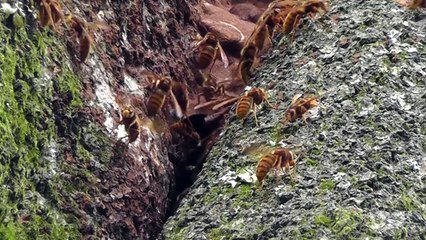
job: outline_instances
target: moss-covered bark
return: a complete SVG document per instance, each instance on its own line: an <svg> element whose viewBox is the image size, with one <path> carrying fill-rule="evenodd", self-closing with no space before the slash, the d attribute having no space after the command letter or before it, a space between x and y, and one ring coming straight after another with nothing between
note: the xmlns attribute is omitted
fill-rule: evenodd
<svg viewBox="0 0 426 240"><path fill-rule="evenodd" d="M1 48L0 57L1 74L0 107L1 143L0 174L1 203L0 214L0 238L5 239L80 239L82 234L91 233L97 224L94 220L84 218L77 212L93 204L89 195L94 195L97 190L95 186L97 179L95 171L108 162L113 153L106 136L83 109L80 79L70 68L64 45L57 35L47 30L39 30L33 15L27 11L25 23L22 27L17 27L10 23L11 16L4 14L0 15L1 22L0 29Z"/></svg>
<svg viewBox="0 0 426 240"><path fill-rule="evenodd" d="M163 231L166 239L361 239L369 238L392 239L423 239L426 235L426 216L425 185L426 181L425 146L425 99L426 85L424 69L426 65L424 32L420 31L426 20L424 11L408 11L387 0L367 1L333 0L327 15L316 20L305 20L297 31L295 41L289 42L287 37L279 36L274 39L274 46L264 58L261 65L253 74L253 86L269 88L270 101L279 105L279 110L264 108L257 113L260 126L255 126L252 114L243 126L238 119L232 117L222 137L213 148L198 179L182 202L175 215L168 220ZM297 162L297 173L294 181L286 174L274 178L270 172L262 189L256 188L255 177L256 166L262 154L253 154L253 149L262 150L262 145L266 150L281 147L290 148L301 155ZM297 121L284 126L281 122L293 96L303 93L316 95L334 89L322 97L318 108L312 109L308 123Z"/></svg>
<svg viewBox="0 0 426 240"><path fill-rule="evenodd" d="M103 34L95 33L93 50L86 64L76 64L79 46L76 40L63 25L59 26L60 33L45 29L40 29L35 18L38 9L27 1L19 2L20 10L26 16L13 24L14 16L0 12L0 74L2 81L0 85L0 201L0 239L79 239L89 236L123 239L146 239L156 236L160 230L175 190L173 167L168 158L167 148L170 143L170 134L166 137L155 134L146 128L142 129L138 142L129 145L124 141L116 141L117 133L123 132L118 123L118 112L124 104L132 104L139 114L145 110L145 87L149 84L140 77L140 69L149 69L159 74L170 75L182 83L192 74L182 47L189 44L190 32L194 32L192 1L119 1L105 2L93 1L89 4L80 2L61 2L67 14L75 14L89 21L95 20L94 13L104 17L111 29ZM165 108L161 120L168 121L172 119L172 113Z"/></svg>

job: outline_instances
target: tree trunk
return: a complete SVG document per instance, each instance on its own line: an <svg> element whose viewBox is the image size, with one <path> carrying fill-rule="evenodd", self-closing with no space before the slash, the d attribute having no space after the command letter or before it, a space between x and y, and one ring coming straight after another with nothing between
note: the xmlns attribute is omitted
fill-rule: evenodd
<svg viewBox="0 0 426 240"><path fill-rule="evenodd" d="M42 28L34 13L40 15L38 1L33 6L27 1L22 2L16 12L1 14L0 36L2 40L0 56L1 75L2 79L0 97L1 140L0 171L0 197L2 204L0 211L0 235L2 239L48 238L69 239L96 238L106 237L114 239L152 239L159 233L176 192L175 174L168 154L172 147L171 136L168 130L158 133L147 127L143 127L136 141L128 144L126 139L118 139L126 134L120 122L119 110L126 105L131 105L138 114L143 114L148 93L144 90L149 81L140 73L146 70L162 75L168 75L178 82L184 82L193 77L185 51L195 33L194 8L195 0L146 0L142 1L106 1L66 2L62 9L65 15L75 15L89 22L104 21L110 28L104 31L101 24L94 28L86 27L93 40L92 51L85 63L79 63L80 47L78 34L73 34L65 19L56 24L57 33L50 27ZM158 117L158 121L170 124L173 115L167 102Z"/></svg>
<svg viewBox="0 0 426 240"><path fill-rule="evenodd" d="M163 231L165 239L360 239L368 238L393 239L421 239L425 237L426 177L425 149L426 129L425 45L424 34L425 14L423 10L409 11L387 0L360 1L332 0L330 4L330 9L325 15L314 20L307 18L296 31L293 43L285 36L277 36L273 42L274 47L265 55L261 64L252 77L253 85L267 89L272 105L278 104L278 110L272 110L266 106L257 111L258 127L251 114L243 125L236 117L232 118L224 133L212 150L204 164L203 170L173 217L168 220ZM262 156L277 148L290 148L298 156L296 174L293 179L288 173L269 171L262 188L256 185L256 167ZM309 110L307 123L300 120L283 125L284 114L294 96L300 94L319 96L319 107Z"/></svg>

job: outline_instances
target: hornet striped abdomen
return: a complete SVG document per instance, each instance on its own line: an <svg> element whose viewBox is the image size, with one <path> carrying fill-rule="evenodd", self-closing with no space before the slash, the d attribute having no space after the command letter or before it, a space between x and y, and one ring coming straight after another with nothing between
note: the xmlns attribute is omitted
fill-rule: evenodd
<svg viewBox="0 0 426 240"><path fill-rule="evenodd" d="M274 165L276 161L277 157L277 156L271 153L267 153L269 154L264 155L259 162L256 169L256 176L259 183L263 184L263 181L267 174Z"/></svg>
<svg viewBox="0 0 426 240"><path fill-rule="evenodd" d="M277 149L263 156L259 162L256 169L256 175L257 179L261 186L263 186L263 181L266 176L271 169L279 170L284 169L288 172L292 167L291 177L295 172L295 161L294 154L290 150L281 148L283 149Z"/></svg>
<svg viewBox="0 0 426 240"><path fill-rule="evenodd" d="M239 119L243 119L246 118L249 113L250 109L252 108L253 102L253 98L248 96L242 96L239 101L236 108L236 114Z"/></svg>
<svg viewBox="0 0 426 240"><path fill-rule="evenodd" d="M127 132L128 136L129 143L130 143L136 140L139 135L140 127L139 119L137 116L130 107L126 107L122 109L121 113L122 119L121 118L120 124L124 124L126 132Z"/></svg>
<svg viewBox="0 0 426 240"><path fill-rule="evenodd" d="M153 116L158 113L164 104L166 98L171 89L171 80L168 78L164 77L160 79L159 79L154 82L153 92L150 96L147 103L146 108L147 106L147 115L149 116Z"/></svg>
<svg viewBox="0 0 426 240"><path fill-rule="evenodd" d="M270 108L275 108L268 102L267 97L265 90L261 88L253 88L249 91L248 91L242 96L240 98L236 108L236 114L238 118L244 120L247 116L249 113L251 109L253 109L253 113L255 120L256 125L258 125L257 117L256 115L256 111L257 105L259 105L264 102L266 102Z"/></svg>
<svg viewBox="0 0 426 240"><path fill-rule="evenodd" d="M216 51L214 47L210 46L206 46L203 50L197 57L197 67L200 69L204 69L208 67L213 61L216 57Z"/></svg>

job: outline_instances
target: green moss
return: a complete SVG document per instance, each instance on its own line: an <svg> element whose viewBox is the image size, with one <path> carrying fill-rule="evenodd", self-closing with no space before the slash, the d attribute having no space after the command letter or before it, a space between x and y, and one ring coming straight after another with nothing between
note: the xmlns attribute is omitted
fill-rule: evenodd
<svg viewBox="0 0 426 240"><path fill-rule="evenodd" d="M78 158L82 160L84 162L89 162L92 157L92 153L91 155L90 152L85 149L81 144L77 144L76 149L76 153Z"/></svg>
<svg viewBox="0 0 426 240"><path fill-rule="evenodd" d="M426 125L422 125L420 129L420 133L423 135L426 135ZM423 143L426 142L426 141L423 141Z"/></svg>
<svg viewBox="0 0 426 240"><path fill-rule="evenodd" d="M375 142L373 138L369 135L364 135L363 138L364 145L365 143L366 145L371 147L372 146L373 146Z"/></svg>
<svg viewBox="0 0 426 240"><path fill-rule="evenodd" d="M276 124L276 125L272 131L271 132L271 137L274 142L277 143L283 139L283 134L282 130L283 126L280 124Z"/></svg>
<svg viewBox="0 0 426 240"><path fill-rule="evenodd" d="M339 149L339 148L343 148L341 147L345 146L345 142L341 139L339 138L335 138L337 139L332 139L332 142L333 146L334 146Z"/></svg>
<svg viewBox="0 0 426 240"><path fill-rule="evenodd" d="M407 239L408 233L406 228L402 227L398 228L395 232L394 237L393 235L393 239L398 240L403 239Z"/></svg>
<svg viewBox="0 0 426 240"><path fill-rule="evenodd" d="M83 105L81 98L79 97L81 93L81 89L80 82L79 78L73 73L71 69L67 68L65 68L60 76L57 78L58 88L57 90L59 93L66 94L71 98L70 101L71 101L69 105L68 105L70 109L74 109L80 107L84 106Z"/></svg>
<svg viewBox="0 0 426 240"><path fill-rule="evenodd" d="M18 29L13 37L8 30L1 26L0 35L2 39L9 39L14 38L15 45L4 45L0 54L0 66L2 74L2 84L0 94L0 109L1 135L0 143L2 151L0 169L3 174L0 185L13 190L9 191L1 191L2 203L4 207L0 214L0 234L8 238L24 238L29 235L34 236L51 236L55 233L65 234L63 236L76 236L77 229L68 227L65 221L57 222L53 215L46 215L47 211L53 212L53 208L47 204L40 205L35 198L44 199L41 195L37 193L36 187L39 182L48 172L48 162L43 159L43 151L55 137L55 127L52 118L52 113L49 107L52 94L50 82L42 78L42 70L40 54L41 49L37 42L30 41L24 28ZM23 209L27 210L30 220L24 224L19 222L20 217L19 212ZM55 215L61 218L60 214Z"/></svg>
<svg viewBox="0 0 426 240"><path fill-rule="evenodd" d="M343 166L339 166L338 169L339 172L347 173L348 171L348 167L345 165L341 165Z"/></svg>
<svg viewBox="0 0 426 240"><path fill-rule="evenodd" d="M377 161L378 163L382 158L383 157L382 154L379 152L372 152L368 154L368 159L375 162ZM376 171L379 175L385 175L389 173L383 168L381 168Z"/></svg>
<svg viewBox="0 0 426 240"><path fill-rule="evenodd" d="M316 216L315 215L314 222L315 224L320 225L327 227L329 227L332 223L333 222L331 218L324 214L320 214Z"/></svg>
<svg viewBox="0 0 426 240"><path fill-rule="evenodd" d="M336 183L331 179L322 179L319 187L322 190L326 190L330 191L335 189Z"/></svg>
<svg viewBox="0 0 426 240"><path fill-rule="evenodd" d="M377 84L382 86L386 86L388 82L387 76L384 73L380 72L376 72L376 73L368 78L369 81L372 82L377 83Z"/></svg>
<svg viewBox="0 0 426 240"><path fill-rule="evenodd" d="M235 190L239 193L238 194L233 200L233 204L232 202L233 207L240 207L246 209L253 207L254 201L250 201L254 190L252 185L241 185Z"/></svg>
<svg viewBox="0 0 426 240"><path fill-rule="evenodd" d="M376 41L378 42L371 43L370 46L377 48L382 46L385 44L381 41Z"/></svg>
<svg viewBox="0 0 426 240"><path fill-rule="evenodd" d="M359 180L358 176L354 175L355 176L351 176L350 179L350 183L353 184L357 184Z"/></svg>
<svg viewBox="0 0 426 240"><path fill-rule="evenodd" d="M249 198L252 194L253 190L251 186L249 185L240 185L239 190L239 194L238 196L243 199Z"/></svg>
<svg viewBox="0 0 426 240"><path fill-rule="evenodd" d="M214 202L217 196L220 192L220 189L217 187L213 187L213 189L212 187L206 195L205 194L202 200L205 204L210 204Z"/></svg>
<svg viewBox="0 0 426 240"><path fill-rule="evenodd" d="M176 231L172 232L174 233L169 236L166 236L166 239L180 240L184 240L188 238L186 238L187 233L187 229L186 228L182 228L180 229L176 229Z"/></svg>
<svg viewBox="0 0 426 240"><path fill-rule="evenodd" d="M231 188L224 186L219 187L215 186L216 187L212 187L209 191L203 198L204 203L209 204L211 204L217 201L218 197L220 197L220 195L227 196L228 196L235 191Z"/></svg>
<svg viewBox="0 0 426 240"><path fill-rule="evenodd" d="M305 158L305 160L307 164L307 165L312 166L317 166L318 165L318 161L310 158Z"/></svg>
<svg viewBox="0 0 426 240"><path fill-rule="evenodd" d="M314 149L311 149L310 153L314 155L321 155L322 151L320 148L316 147L312 148Z"/></svg>
<svg viewBox="0 0 426 240"><path fill-rule="evenodd" d="M367 94L367 90L364 86L363 88L361 88L359 92L351 99L355 108L357 111L358 112L362 111L364 107L364 104L362 102L365 98ZM336 117L338 117L337 114Z"/></svg>
<svg viewBox="0 0 426 240"><path fill-rule="evenodd" d="M409 211L413 211L414 209L414 204L412 198L410 196L403 194L401 197L401 201L405 209L405 210Z"/></svg>
<svg viewBox="0 0 426 240"><path fill-rule="evenodd" d="M383 66L387 68L389 68L392 64L390 60L388 59L390 58L383 58L382 63Z"/></svg>
<svg viewBox="0 0 426 240"><path fill-rule="evenodd" d="M317 234L317 232L316 230L311 228L312 229L304 230L302 234L299 229L292 229L290 233L290 236L292 236L292 239L302 240L306 240L315 239Z"/></svg>
<svg viewBox="0 0 426 240"><path fill-rule="evenodd" d="M365 31L368 27L368 26L364 24L360 24L360 26L359 24L357 29L361 31Z"/></svg>
<svg viewBox="0 0 426 240"><path fill-rule="evenodd" d="M345 237L345 238L354 239L354 235L355 231L359 226L363 220L363 215L355 210L342 208L338 208L329 215L322 213L314 217L314 224L325 227L328 229L338 237L340 238Z"/></svg>
<svg viewBox="0 0 426 240"><path fill-rule="evenodd" d="M0 55L0 73L2 80L0 88L0 161L0 239L9 239L77 239L81 238L78 228L79 220L72 215L61 212L63 204L73 204L70 195L75 191L88 191L81 186L87 186L95 182L95 178L90 171L80 165L69 165L64 162L62 141L60 138L55 119L63 120L63 116L56 116L57 112L53 111L52 101L61 100L61 108L54 111L64 111L68 123L73 122L77 108L82 107L81 90L80 80L67 65L57 66L57 72L45 74L45 66L51 66L67 61L64 55L65 49L59 42L54 35L34 30L28 31L30 26L20 28L13 32L0 23L0 37L2 41ZM106 163L110 157L107 137L93 125L87 126L85 131L92 132L92 138L86 140L83 135L64 122L62 131L70 132L66 137L77 142L75 151L78 160L86 164L95 158ZM71 174L76 181L66 180L57 173ZM48 160L46 155L50 155L52 150L57 153L53 160ZM78 122L78 129L83 129L86 123ZM4 23L4 15L0 15L0 21ZM96 142L96 146L92 146L87 142ZM75 136L69 131L75 131Z"/></svg>
<svg viewBox="0 0 426 240"><path fill-rule="evenodd" d="M16 239L18 235L25 238L29 237L25 235L25 231L24 233L23 230L22 226L16 226L14 222L8 222L7 224L1 225L0 226L0 235L1 239L11 240ZM16 231L21 231L19 232Z"/></svg>
<svg viewBox="0 0 426 240"><path fill-rule="evenodd" d="M407 52L402 51L397 55L399 55L399 59L404 62L407 58Z"/></svg>
<svg viewBox="0 0 426 240"><path fill-rule="evenodd" d="M230 239L230 233L225 229L218 227L220 228L215 228L210 230L207 232L207 236L209 240L217 240Z"/></svg>
<svg viewBox="0 0 426 240"><path fill-rule="evenodd" d="M357 227L362 221L362 214L355 211L356 210L344 209L337 209L335 212L336 216L333 224L332 227L333 232L338 236L347 236L351 234Z"/></svg>

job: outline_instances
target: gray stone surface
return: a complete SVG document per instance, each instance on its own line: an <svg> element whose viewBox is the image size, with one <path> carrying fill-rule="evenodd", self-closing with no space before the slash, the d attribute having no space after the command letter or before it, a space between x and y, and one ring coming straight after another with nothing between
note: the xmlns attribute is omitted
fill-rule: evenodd
<svg viewBox="0 0 426 240"><path fill-rule="evenodd" d="M280 36L274 39L275 47L264 56L262 64L254 73L254 86L265 87L273 83L274 87L269 92L271 102L275 102L280 91L285 93L284 101L279 102L281 110L276 111L265 108L258 112L260 127L255 127L254 119L250 116L243 127L233 116L220 140L212 150L197 181L182 202L175 215L168 220L163 231L165 239L368 239L424 239L426 235L426 110L426 44L425 35L426 11L410 11L402 8L391 1L380 0L362 1L349 1L337 0L331 2L330 12L315 22L305 20L302 28L298 31L295 42L289 44ZM243 153L244 149L256 143L271 147L289 147L302 144L301 150L304 154L297 163L297 177L293 183L287 174L275 180L270 173L261 191L256 188L254 174L259 157ZM300 93L320 93L332 89L336 89L321 98L320 105L312 114L308 125L299 120L283 128L280 122L293 96Z"/></svg>

